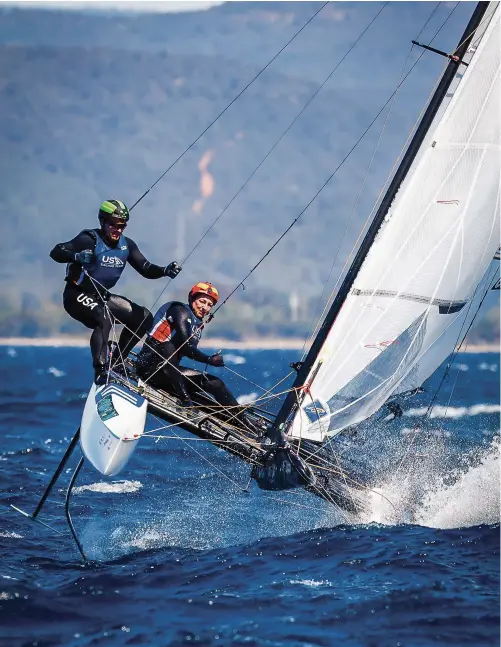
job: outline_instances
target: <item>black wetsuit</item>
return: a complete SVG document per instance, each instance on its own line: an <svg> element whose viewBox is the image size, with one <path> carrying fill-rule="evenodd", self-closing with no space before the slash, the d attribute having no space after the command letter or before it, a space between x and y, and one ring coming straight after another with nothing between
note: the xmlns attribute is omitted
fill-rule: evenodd
<svg viewBox="0 0 501 647"><path fill-rule="evenodd" d="M155 315L154 323L140 352L136 365L136 370L139 376L155 387L174 392L185 403L189 403L191 394L201 390L213 395L218 403L226 407L237 407L235 413L242 408L221 379L213 375L179 365L183 356L205 364L213 364L213 356L209 356L197 348L203 327L202 321L198 319L189 306L178 302L170 302L161 307Z"/></svg>
<svg viewBox="0 0 501 647"><path fill-rule="evenodd" d="M115 245L104 240L99 229L83 231L70 241L57 244L50 253L50 258L59 263L67 263L66 286L63 293L63 306L70 316L93 330L90 341L93 363L96 373L105 368L107 355L107 344L112 325L109 314L124 326L119 339L119 352L116 356L125 358L131 349L152 326L153 318L149 310L122 296L110 293L109 289L116 284L127 262L142 276L149 279L155 279L167 276L168 268L149 263L140 251L133 240L122 235ZM74 261L75 254L89 249L97 253L102 266L97 268L94 260L84 272L82 265ZM109 268L103 267L104 262L109 262Z"/></svg>

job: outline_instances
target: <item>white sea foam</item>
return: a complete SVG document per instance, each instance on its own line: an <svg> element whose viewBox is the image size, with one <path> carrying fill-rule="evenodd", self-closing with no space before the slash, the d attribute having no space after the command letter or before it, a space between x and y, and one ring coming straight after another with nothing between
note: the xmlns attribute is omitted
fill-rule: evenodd
<svg viewBox="0 0 501 647"><path fill-rule="evenodd" d="M146 550L163 546L169 544L171 539L169 533L165 532L160 529L152 527L153 528L145 528L141 531L134 533L124 533L123 537L118 537L121 541L121 549L132 549Z"/></svg>
<svg viewBox="0 0 501 647"><path fill-rule="evenodd" d="M104 561L117 558L124 555L139 550L143 551L158 548L169 545L183 545L183 541L175 534L181 531L176 527L174 519L169 519L167 514L167 518L157 522L135 523L131 525L129 521L116 527L116 521L102 520L89 523L82 532L81 538L85 546L87 554L99 561Z"/></svg>
<svg viewBox="0 0 501 647"><path fill-rule="evenodd" d="M478 365L479 370L494 372L496 372L498 368L498 364L491 364L484 362Z"/></svg>
<svg viewBox="0 0 501 647"><path fill-rule="evenodd" d="M244 394L237 397L237 401L241 404L249 404L253 402L257 399L259 393L255 392L251 392L250 394Z"/></svg>
<svg viewBox="0 0 501 647"><path fill-rule="evenodd" d="M142 489L142 483L139 481L126 481L104 482L99 482L87 485L78 486L74 488L73 493L79 493L85 491L89 491L103 493L132 493Z"/></svg>
<svg viewBox="0 0 501 647"><path fill-rule="evenodd" d="M238 365L245 364L246 362L246 358L242 356L231 353L225 353L224 355L224 359L225 363L229 364Z"/></svg>
<svg viewBox="0 0 501 647"><path fill-rule="evenodd" d="M57 378L65 376L66 374L65 372L52 366L47 369L47 373L52 374L53 376Z"/></svg>
<svg viewBox="0 0 501 647"><path fill-rule="evenodd" d="M0 532L0 537L7 538L11 538L20 539L24 537L14 532ZM4 577L8 577L6 576L1 576Z"/></svg>
<svg viewBox="0 0 501 647"><path fill-rule="evenodd" d="M331 582L327 580L320 581L310 580L290 580L290 584L298 584L314 588L321 587L325 586L328 587L332 586Z"/></svg>
<svg viewBox="0 0 501 647"><path fill-rule="evenodd" d="M474 416L482 414L499 414L501 410L500 405L490 404L479 404L468 407L456 407L440 405L433 406L430 418L450 418L455 419L467 416ZM405 411L404 410L404 415L410 417L419 417L425 415L427 411L427 407L423 407L419 408L411 408Z"/></svg>

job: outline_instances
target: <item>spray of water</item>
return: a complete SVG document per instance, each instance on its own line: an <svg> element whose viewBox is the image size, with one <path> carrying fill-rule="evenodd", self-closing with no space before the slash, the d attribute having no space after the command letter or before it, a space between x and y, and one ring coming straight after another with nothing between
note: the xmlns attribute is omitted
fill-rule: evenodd
<svg viewBox="0 0 501 647"><path fill-rule="evenodd" d="M454 528L496 523L500 521L500 478L499 463L500 445L498 437L485 452L469 456L469 468L460 467L444 472L445 457L437 442L428 456L419 456L419 461L415 459L404 471L394 474L369 496L368 512L362 520L365 523L373 522L385 524L413 523L424 526L440 528Z"/></svg>

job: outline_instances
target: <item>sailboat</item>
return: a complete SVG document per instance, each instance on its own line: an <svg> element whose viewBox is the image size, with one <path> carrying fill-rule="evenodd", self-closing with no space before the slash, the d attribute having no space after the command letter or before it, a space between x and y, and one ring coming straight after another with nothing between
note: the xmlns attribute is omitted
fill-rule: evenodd
<svg viewBox="0 0 501 647"><path fill-rule="evenodd" d="M246 408L253 427L245 427L231 411L216 410L214 400L202 392L194 398L196 410L182 408L174 395L154 388L136 377L134 352L125 360L124 371L114 374L108 385L90 388L81 425L33 514L22 513L36 520L72 452L79 442L84 455L73 475L66 498L66 516L82 557L86 555L75 531L69 510L71 491L85 459L106 476L116 475L128 462L142 436L147 415L153 415L214 444L251 465L250 477L263 489L287 489L299 486L354 515L362 509L363 482L336 458L330 449L333 439L365 422L389 404L398 412L400 397L416 392L458 346L476 316L487 291L497 287L501 182L500 3L479 1L453 54L427 48L450 59L337 293L303 361L293 364L297 375L276 416L257 405Z"/></svg>

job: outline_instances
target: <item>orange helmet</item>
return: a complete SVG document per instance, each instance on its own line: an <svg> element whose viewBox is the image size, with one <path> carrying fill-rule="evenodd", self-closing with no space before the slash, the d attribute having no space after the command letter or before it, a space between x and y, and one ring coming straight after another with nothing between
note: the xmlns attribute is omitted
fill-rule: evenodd
<svg viewBox="0 0 501 647"><path fill-rule="evenodd" d="M192 300L199 294L204 294L208 296L214 300L214 303L217 303L219 299L219 293L217 289L210 283L206 282L199 282L192 287L189 293L189 299Z"/></svg>

